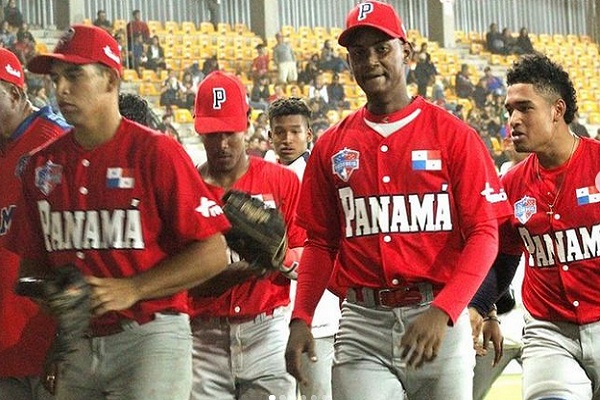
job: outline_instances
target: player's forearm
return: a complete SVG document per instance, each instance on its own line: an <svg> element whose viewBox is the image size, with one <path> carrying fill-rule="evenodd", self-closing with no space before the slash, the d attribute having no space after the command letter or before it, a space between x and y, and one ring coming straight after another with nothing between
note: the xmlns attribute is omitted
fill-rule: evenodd
<svg viewBox="0 0 600 400"><path fill-rule="evenodd" d="M298 281L296 293L294 309L292 315L292 319L300 319L306 322L308 326L311 326L313 316L317 305L328 285L333 269L336 252L331 249L319 245L309 239L304 248L298 269Z"/></svg>
<svg viewBox="0 0 600 400"><path fill-rule="evenodd" d="M480 314L484 316L493 308L493 304L496 303L502 294L507 291L514 276L520 260L520 256L518 256L500 253L496 258L491 268L480 287L475 294L469 305L477 309Z"/></svg>
<svg viewBox="0 0 600 400"><path fill-rule="evenodd" d="M149 270L135 276L131 278L138 293L139 300L164 297L199 285L220 273L228 264L225 239L220 233L201 241L194 242L178 254L170 257Z"/></svg>
<svg viewBox="0 0 600 400"><path fill-rule="evenodd" d="M260 270L256 268L251 268L247 261L239 261L228 265L224 271L201 284L190 289L189 292L190 296L199 297L214 297L219 296L229 289L253 277L259 276L265 271L264 269Z"/></svg>
<svg viewBox="0 0 600 400"><path fill-rule="evenodd" d="M497 221L491 220L480 224L468 232L465 246L450 279L435 299L433 304L448 313L452 322L455 322L482 283L496 256L498 249L498 228Z"/></svg>

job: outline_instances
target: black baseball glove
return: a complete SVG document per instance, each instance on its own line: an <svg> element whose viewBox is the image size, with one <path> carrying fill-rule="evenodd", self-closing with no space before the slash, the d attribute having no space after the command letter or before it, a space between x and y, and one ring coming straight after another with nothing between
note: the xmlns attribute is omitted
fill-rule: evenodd
<svg viewBox="0 0 600 400"><path fill-rule="evenodd" d="M58 329L57 336L52 356L55 361L62 361L66 354L75 350L74 342L84 336L89 326L91 318L91 289L78 268L73 265L66 265L53 271L53 276L44 279L27 277L18 279L15 289L16 294L40 300L57 320Z"/></svg>
<svg viewBox="0 0 600 400"><path fill-rule="evenodd" d="M233 227L225 235L229 247L236 252L252 266L258 268L264 268L268 270L281 270L287 247L286 227L285 222L279 210L267 207L264 202L241 191L232 190L227 192L223 198L224 203L223 211Z"/></svg>

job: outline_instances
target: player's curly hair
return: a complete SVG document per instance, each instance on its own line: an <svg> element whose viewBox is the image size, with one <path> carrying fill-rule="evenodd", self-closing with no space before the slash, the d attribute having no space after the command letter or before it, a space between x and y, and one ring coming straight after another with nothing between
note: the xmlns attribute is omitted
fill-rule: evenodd
<svg viewBox="0 0 600 400"><path fill-rule="evenodd" d="M147 101L142 97L136 94L128 93L119 93L119 111L122 116L128 119L146 126L149 126L149 106Z"/></svg>
<svg viewBox="0 0 600 400"><path fill-rule="evenodd" d="M267 111L269 121L272 125L273 118L282 116L295 115L303 115L307 125L307 128L310 128L310 124L312 111L304 99L296 97L291 97L289 98L285 98L279 99L270 104Z"/></svg>
<svg viewBox="0 0 600 400"><path fill-rule="evenodd" d="M573 120L578 108L577 106L576 91L568 74L561 66L551 60L545 55L538 53L522 55L513 65L509 70L507 74L507 85L509 86L520 83L528 84L532 84L536 91L541 94L557 99L562 98L566 104L566 110L564 116L564 120L569 125Z"/></svg>

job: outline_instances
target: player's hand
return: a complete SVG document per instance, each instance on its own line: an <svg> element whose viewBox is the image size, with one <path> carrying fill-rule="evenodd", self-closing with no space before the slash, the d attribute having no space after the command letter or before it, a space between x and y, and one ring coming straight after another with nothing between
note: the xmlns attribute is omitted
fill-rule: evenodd
<svg viewBox="0 0 600 400"><path fill-rule="evenodd" d="M449 318L447 314L437 307L432 306L417 318L412 324L408 326L400 344L402 350L401 357L406 360L408 367L420 368L424 362L431 362L436 358L446 331Z"/></svg>
<svg viewBox="0 0 600 400"><path fill-rule="evenodd" d="M98 316L110 311L118 311L127 309L133 306L139 300L138 291L132 280L127 278L100 278L92 276L87 276L86 280L92 287L92 302L91 304L94 315Z"/></svg>
<svg viewBox="0 0 600 400"><path fill-rule="evenodd" d="M487 319L483 324L482 333L483 331L483 346L486 352L490 341L493 345L495 354L492 366L496 366L500 360L503 354L503 337L499 321L492 319Z"/></svg>
<svg viewBox="0 0 600 400"><path fill-rule="evenodd" d="M480 337L482 329L483 323L483 316L473 307L469 307L468 310L470 319L470 323L472 328L472 334L473 346L476 352L476 354L480 356L485 355L486 351L482 346L480 341Z"/></svg>
<svg viewBox="0 0 600 400"><path fill-rule="evenodd" d="M305 385L309 384L308 380L302 371L302 353L306 353L312 362L317 362L317 357L315 351L315 343L310 329L304 321L295 318L290 325L290 333L285 354L287 372L293 376L300 384Z"/></svg>

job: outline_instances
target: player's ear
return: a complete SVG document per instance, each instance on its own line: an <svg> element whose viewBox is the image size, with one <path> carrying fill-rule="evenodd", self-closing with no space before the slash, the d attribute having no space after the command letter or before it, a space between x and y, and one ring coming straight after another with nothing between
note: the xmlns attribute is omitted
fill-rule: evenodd
<svg viewBox="0 0 600 400"><path fill-rule="evenodd" d="M116 90L117 92L119 91L120 83L120 78L116 70L108 68L106 68L104 73L108 76L107 83L107 89L110 91Z"/></svg>
<svg viewBox="0 0 600 400"><path fill-rule="evenodd" d="M566 109L567 107L565 101L561 98L554 103L553 108L553 122L557 122L564 118L565 112L566 114Z"/></svg>
<svg viewBox="0 0 600 400"><path fill-rule="evenodd" d="M406 64L408 64L413 54L413 49L411 43L406 41L402 41L403 51L404 55L403 62Z"/></svg>

